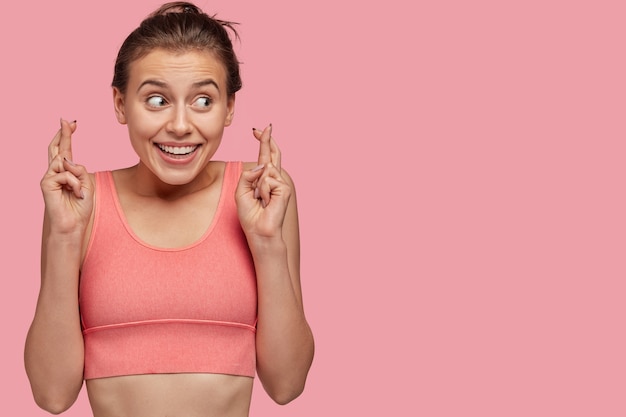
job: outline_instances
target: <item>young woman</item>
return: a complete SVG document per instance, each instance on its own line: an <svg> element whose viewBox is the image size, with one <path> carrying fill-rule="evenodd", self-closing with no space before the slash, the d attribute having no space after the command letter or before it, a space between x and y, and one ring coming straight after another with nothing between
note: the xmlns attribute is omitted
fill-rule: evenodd
<svg viewBox="0 0 626 417"><path fill-rule="evenodd" d="M208 16L191 3L179 2L163 5L130 34L119 51L113 82L114 111L119 122L126 125L139 163L129 168L91 174L72 160L71 137L78 123L61 120L61 128L48 147L49 167L41 182L45 205L42 247L42 280L35 316L26 341L25 364L37 405L55 414L72 406L85 379L94 417L219 416L247 416L255 373L272 399L283 405L301 394L313 356L313 338L303 310L299 271L299 238L296 200L292 180L281 167L281 156L270 127L252 132L259 143L258 162L248 163L212 161L226 127L232 123L236 93L241 87L238 64L227 30L233 25Z"/></svg>

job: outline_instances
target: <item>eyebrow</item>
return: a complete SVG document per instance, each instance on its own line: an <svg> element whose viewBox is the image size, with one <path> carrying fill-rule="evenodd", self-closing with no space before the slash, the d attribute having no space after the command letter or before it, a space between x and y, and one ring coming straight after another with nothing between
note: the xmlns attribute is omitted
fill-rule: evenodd
<svg viewBox="0 0 626 417"><path fill-rule="evenodd" d="M141 83L137 90L138 91L142 89L146 85L153 85L162 88L167 88L167 83L158 80L148 79ZM197 88L202 87L208 85L213 85L219 92L220 89L217 83L212 79L208 79L199 81L192 84L192 88Z"/></svg>
<svg viewBox="0 0 626 417"><path fill-rule="evenodd" d="M217 83L212 79L208 79L197 82L196 81L193 85L194 88L202 87L208 85L213 85L219 92L220 90L220 89Z"/></svg>

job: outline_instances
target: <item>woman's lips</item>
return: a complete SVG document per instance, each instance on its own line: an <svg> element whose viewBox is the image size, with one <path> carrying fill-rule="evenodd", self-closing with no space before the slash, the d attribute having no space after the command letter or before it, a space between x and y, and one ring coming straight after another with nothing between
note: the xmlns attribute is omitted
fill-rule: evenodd
<svg viewBox="0 0 626 417"><path fill-rule="evenodd" d="M171 145L155 144L161 152L164 157L168 159L182 160L191 159L200 145L173 146Z"/></svg>

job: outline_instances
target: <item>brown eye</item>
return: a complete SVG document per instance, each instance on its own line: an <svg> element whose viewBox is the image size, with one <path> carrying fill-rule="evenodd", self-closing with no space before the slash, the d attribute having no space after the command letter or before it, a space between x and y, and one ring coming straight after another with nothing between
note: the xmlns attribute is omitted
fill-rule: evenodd
<svg viewBox="0 0 626 417"><path fill-rule="evenodd" d="M194 106L200 107L203 108L207 108L211 105L212 101L209 97L200 97L194 102Z"/></svg>
<svg viewBox="0 0 626 417"><path fill-rule="evenodd" d="M166 102L164 98L160 96L152 96L147 99L147 104L152 107L160 107L165 106Z"/></svg>

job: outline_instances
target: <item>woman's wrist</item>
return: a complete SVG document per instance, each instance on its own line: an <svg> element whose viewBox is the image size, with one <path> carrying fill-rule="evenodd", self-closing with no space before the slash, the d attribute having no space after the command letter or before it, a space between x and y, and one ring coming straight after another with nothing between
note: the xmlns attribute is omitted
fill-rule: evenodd
<svg viewBox="0 0 626 417"><path fill-rule="evenodd" d="M258 236L248 236L247 239L250 250L253 256L281 256L287 253L287 247L285 242L281 236L272 237Z"/></svg>
<svg viewBox="0 0 626 417"><path fill-rule="evenodd" d="M67 230L55 230L52 226L50 231L46 237L46 241L53 244L58 245L81 248L83 243L85 230L84 228L69 231Z"/></svg>

